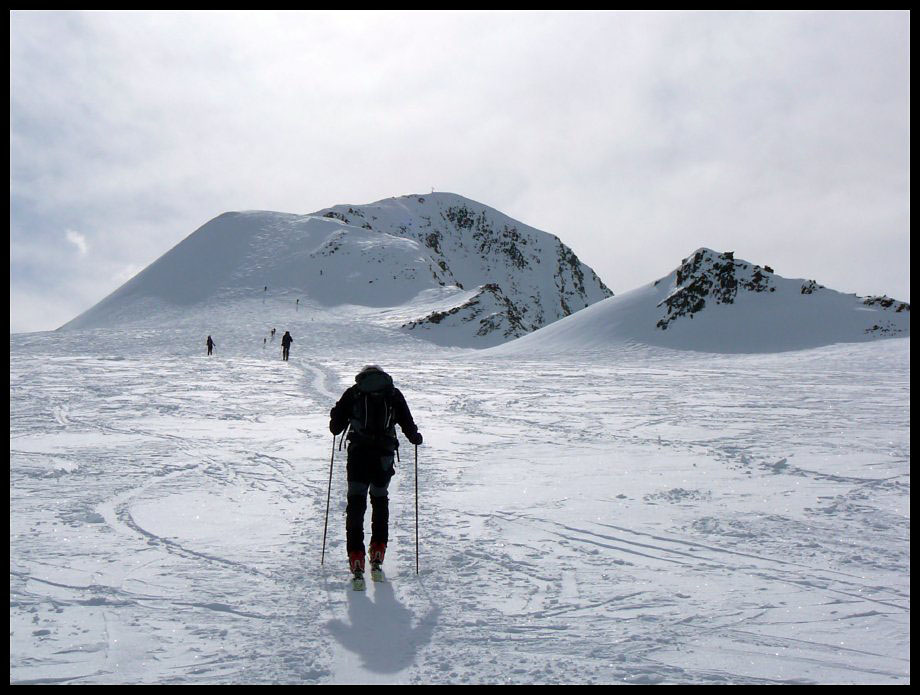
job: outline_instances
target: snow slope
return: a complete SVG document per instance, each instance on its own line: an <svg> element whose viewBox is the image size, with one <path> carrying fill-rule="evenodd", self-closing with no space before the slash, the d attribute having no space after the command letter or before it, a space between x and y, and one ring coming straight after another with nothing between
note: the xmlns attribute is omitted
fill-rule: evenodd
<svg viewBox="0 0 920 695"><path fill-rule="evenodd" d="M732 254L699 249L667 276L655 282L598 303L578 313L527 336L494 349L503 354L526 354L536 352L560 353L633 343L717 353L763 353L813 348L836 343L869 341L881 338L910 336L910 305L884 297L861 297L835 292L809 280L789 279L776 275L772 269L734 258Z"/></svg>
<svg viewBox="0 0 920 695"><path fill-rule="evenodd" d="M215 328L216 355L206 359L202 329L211 318L204 308L183 311L181 322L142 325L10 336L10 679L11 683L902 683L910 683L910 338L775 354L715 355L631 345L553 358L437 348L393 327L365 321L367 307L318 308L308 316L282 296L242 303ZM328 410L367 360L391 370L426 438L419 450L421 573L415 576L414 459L406 442L391 489L391 542L386 565L389 581L358 595L348 587L344 547L345 461L328 432ZM280 362L277 341L250 330L259 321L296 335L290 362ZM330 460L334 456L326 565L320 559Z"/></svg>
<svg viewBox="0 0 920 695"><path fill-rule="evenodd" d="M155 314L169 313L177 317L192 306L223 313L246 300L282 297L325 309L351 305L389 310L406 330L439 344L487 347L520 336L612 295L603 282L556 237L524 225L493 209L453 194L440 193L429 196L405 196L362 206L340 206L305 215L264 212L227 213L213 219L85 313L65 325L63 329L110 328L147 321Z"/></svg>

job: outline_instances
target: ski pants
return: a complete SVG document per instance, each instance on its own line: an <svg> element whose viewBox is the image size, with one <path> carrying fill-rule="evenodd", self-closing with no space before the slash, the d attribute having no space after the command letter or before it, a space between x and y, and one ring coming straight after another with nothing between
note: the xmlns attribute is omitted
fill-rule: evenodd
<svg viewBox="0 0 920 695"><path fill-rule="evenodd" d="M364 519L367 506L367 498L369 493L372 507L371 526L371 544L388 543L388 485L394 473L394 454L365 448L351 441L348 447L347 473L348 485L346 516L346 544L348 553L356 551L364 552Z"/></svg>

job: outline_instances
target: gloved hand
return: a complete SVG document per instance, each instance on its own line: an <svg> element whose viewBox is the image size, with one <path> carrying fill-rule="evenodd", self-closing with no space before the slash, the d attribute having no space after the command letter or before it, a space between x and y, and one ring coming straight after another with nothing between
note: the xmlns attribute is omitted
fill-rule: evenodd
<svg viewBox="0 0 920 695"><path fill-rule="evenodd" d="M336 437L346 428L343 426L336 427L333 421L330 421L329 429Z"/></svg>
<svg viewBox="0 0 920 695"><path fill-rule="evenodd" d="M423 440L422 434L416 431L413 435L407 435L408 440L413 444L417 446L422 444Z"/></svg>

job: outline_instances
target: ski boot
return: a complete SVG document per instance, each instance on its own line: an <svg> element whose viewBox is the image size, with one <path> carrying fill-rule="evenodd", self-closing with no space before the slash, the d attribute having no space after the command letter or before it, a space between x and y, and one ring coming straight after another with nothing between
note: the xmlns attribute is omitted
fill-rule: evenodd
<svg viewBox="0 0 920 695"><path fill-rule="evenodd" d="M364 574L365 568L365 554L363 550L361 551L353 551L349 552L349 566L352 573L352 586L355 591L363 591L365 588Z"/></svg>
<svg viewBox="0 0 920 695"><path fill-rule="evenodd" d="M370 546L371 574L372 580L376 582L380 582L384 581L384 577L382 568L382 564L385 556L386 544L379 542L372 542Z"/></svg>

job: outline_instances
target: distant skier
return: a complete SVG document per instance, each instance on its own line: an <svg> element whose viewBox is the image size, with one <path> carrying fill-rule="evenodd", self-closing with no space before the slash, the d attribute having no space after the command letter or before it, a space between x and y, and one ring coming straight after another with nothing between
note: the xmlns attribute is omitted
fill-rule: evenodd
<svg viewBox="0 0 920 695"><path fill-rule="evenodd" d="M282 338L282 357L284 361L288 361L289 357L290 346L294 339L287 330Z"/></svg>
<svg viewBox="0 0 920 695"><path fill-rule="evenodd" d="M207 348L207 355L210 356L212 355L212 352L215 345L214 341L213 341L211 336L209 335L206 342Z"/></svg>
<svg viewBox="0 0 920 695"><path fill-rule="evenodd" d="M276 330L277 329L273 328L271 330L271 337L273 341L276 333Z"/></svg>
<svg viewBox="0 0 920 695"><path fill-rule="evenodd" d="M369 492L372 506L372 530L370 546L370 558L375 578L380 570L388 541L388 485L394 472L394 458L398 443L395 427L398 423L409 442L417 446L423 441L403 395L393 384L392 378L376 365L367 365L355 378L356 384L345 391L330 413L330 430L335 436L348 429L346 535L349 566L356 579L362 580L365 566L364 519Z"/></svg>

